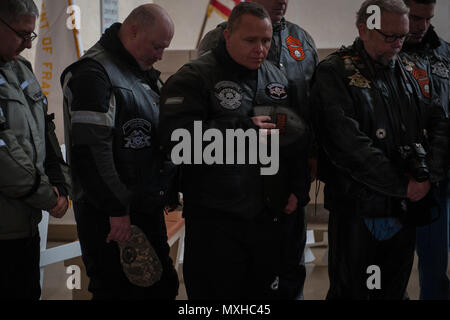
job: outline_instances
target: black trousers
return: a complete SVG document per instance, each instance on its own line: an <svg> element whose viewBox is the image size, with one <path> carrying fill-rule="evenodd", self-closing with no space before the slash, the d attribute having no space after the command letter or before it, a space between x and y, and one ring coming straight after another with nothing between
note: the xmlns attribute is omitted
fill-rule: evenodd
<svg viewBox="0 0 450 320"><path fill-rule="evenodd" d="M148 299L167 300L174 300L178 293L178 277L169 254L170 249L167 243L167 236L162 208L160 213L148 215L131 213L131 223L141 228L154 248L163 266L163 272L161 280L152 286L147 288L138 287L130 283L124 273L120 261L120 252L116 242L106 243L106 238L110 231L109 217L97 210L87 202L74 202L74 209L78 233L82 251L82 257L90 280L89 290L93 295L93 300L144 300Z"/></svg>
<svg viewBox="0 0 450 320"><path fill-rule="evenodd" d="M41 295L40 278L40 269L39 265L40 259L40 236L34 236L36 237L16 240L0 240L0 250L2 257L0 264L0 300L27 300L38 301Z"/></svg>
<svg viewBox="0 0 450 320"><path fill-rule="evenodd" d="M392 238L385 241L379 241L375 239L364 222L364 218L355 215L349 217L348 212L336 211L331 211L329 225L329 268L330 288L327 299L376 300L404 300L414 260L415 238L415 228L409 228L405 227ZM372 283L371 278L374 274L373 271L368 272L368 268L372 266L379 266L381 283L381 289L370 290L367 282Z"/></svg>
<svg viewBox="0 0 450 320"><path fill-rule="evenodd" d="M303 295L303 290L306 277L306 270L305 265L302 261L306 243L306 220L305 216L306 208L300 208L290 215L282 214L280 219L281 227L281 248L280 283L280 297L289 300L294 300Z"/></svg>
<svg viewBox="0 0 450 320"><path fill-rule="evenodd" d="M185 207L186 227L184 263L184 277L188 298L192 300L247 300L251 299L264 300L279 299L280 229L279 222L270 217L266 216L251 220L235 220L224 217L210 217L194 218L191 213L203 209L190 207Z"/></svg>

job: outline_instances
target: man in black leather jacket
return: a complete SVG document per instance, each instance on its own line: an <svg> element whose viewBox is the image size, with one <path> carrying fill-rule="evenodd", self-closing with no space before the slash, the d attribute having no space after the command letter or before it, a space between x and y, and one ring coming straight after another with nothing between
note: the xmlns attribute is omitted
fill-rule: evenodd
<svg viewBox="0 0 450 320"><path fill-rule="evenodd" d="M267 58L272 63L284 73L293 84L294 94L298 96L299 111L306 120L309 116L310 86L314 72L319 60L314 40L309 33L299 26L289 21L284 18L288 6L289 0L251 0L266 8L271 18L273 26L273 33L271 46ZM310 200L309 193L311 185L311 180L315 180L316 170L316 160L312 152L302 152L298 157L297 161L302 164L303 172L299 182L303 184L303 191L298 199L299 209L291 214L283 216L281 223L284 229L282 262L283 270L280 276L280 290L286 299L292 299L303 298L303 288L306 276L306 270L303 259L306 242L306 207ZM220 39L223 39L223 33L227 25L226 21L205 35L200 44L198 50L199 57L218 45ZM312 133L303 136L304 150L311 149Z"/></svg>
<svg viewBox="0 0 450 320"><path fill-rule="evenodd" d="M415 225L423 221L431 205L428 194L431 184L442 179L444 171L440 165L446 151L439 148L442 142L447 143L448 124L441 106L430 99L424 99L423 94L430 95L429 80L427 71L416 69L415 74L420 74L421 92L398 55L409 30L408 9L401 0L391 1L368 0L364 2L358 14L357 24L360 36L353 45L334 53L319 65L313 87L314 106L317 118L317 130L321 148L320 177L326 183L325 196L325 207L330 210L329 232L330 236L329 269L330 287L327 299L403 299L405 294L414 258L415 236ZM433 156L426 159L431 174L424 177L417 172L416 167L402 157L400 147L417 148L419 143ZM381 29L369 29L367 7L375 4L381 7ZM420 158L419 153L413 159Z"/></svg>
<svg viewBox="0 0 450 320"><path fill-rule="evenodd" d="M165 162L158 142L159 95L162 84L159 78L160 73L153 68L153 64L162 58L163 50L169 46L174 32L173 23L168 15L161 7L154 5L144 5L135 9L122 24L114 24L107 30L98 43L87 52L81 60L71 65L63 72L62 79L65 101L64 111L68 160L72 167L74 186L72 197L84 262L90 281L89 288L95 300L114 299L175 299L178 288L178 277L170 258L164 216L164 206L166 202L166 183L171 171L169 162ZM131 225L135 225L143 231L158 256L163 268L161 280L149 287L143 287L132 284L123 271L118 244L128 241L131 235Z"/></svg>
<svg viewBox="0 0 450 320"><path fill-rule="evenodd" d="M301 196L302 188L299 177L302 173L302 168L295 158L302 152L301 143L294 139L292 144L281 146L279 172L274 176L261 176L260 166L248 163L230 165L221 163L192 165L187 163L181 164L182 187L186 225L186 235L184 263L184 278L189 299L270 299L279 297L280 251L279 215L292 214L297 208L296 198ZM263 115L257 116L259 108L266 106L293 108L295 113L295 95L290 97L289 82L282 72L265 59L269 50L272 36L272 26L267 12L256 3L241 3L232 11L224 40L213 51L186 65L167 81L162 93L161 124L160 128L164 146L170 154L174 143L170 140L177 129L186 130L195 136L194 121L201 121L203 129L212 129L221 134L230 129L243 130L274 129L276 124L269 122L271 118ZM246 145L247 151L253 147Z"/></svg>
<svg viewBox="0 0 450 320"><path fill-rule="evenodd" d="M439 205L433 210L433 217L437 220L428 226L417 228L417 252L419 260L420 299L425 300L450 300L450 281L447 273L448 267L449 235L449 219L448 212L449 208L448 187L449 182L448 178L443 180L436 189L439 199ZM410 7L410 31L411 35L404 46L403 51L413 63L429 63L432 83L432 90L439 98L441 103L445 110L448 118L450 105L450 45L439 37L431 23L435 12L436 0L412 0L404 2Z"/></svg>

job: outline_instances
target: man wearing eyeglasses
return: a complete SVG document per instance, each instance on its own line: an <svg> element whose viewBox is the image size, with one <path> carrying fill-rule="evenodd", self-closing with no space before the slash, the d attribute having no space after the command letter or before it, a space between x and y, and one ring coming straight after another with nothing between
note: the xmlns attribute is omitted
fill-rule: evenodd
<svg viewBox="0 0 450 320"><path fill-rule="evenodd" d="M32 48L32 41L37 37L34 32L38 10L32 0L1 0L0 5L0 184L0 251L2 255L0 266L0 299L15 299L38 300L41 294L39 261L40 257L40 240L38 226L41 219L41 210L47 210L53 217L62 218L68 207L68 194L70 187L68 168L64 162L55 133L51 115L47 115L47 101L31 69L31 64L19 55L23 50Z"/></svg>
<svg viewBox="0 0 450 320"><path fill-rule="evenodd" d="M442 161L445 157L439 145L448 143L448 125L442 107L430 98L424 100L424 94L430 93L428 74L426 70L416 70L417 81L408 71L411 67L402 63L399 54L409 31L408 9L402 0L367 0L362 5L357 15L357 27L360 35L352 46L345 47L328 57L318 67L312 93L318 139L321 147L320 162L320 179L326 183L325 196L325 207L330 210L329 233L329 268L330 288L327 299L388 300L404 300L414 258L416 224L429 223L432 204L429 194L431 184L444 176ZM372 4L381 8L381 29L371 29L368 23L370 16L366 11Z"/></svg>
<svg viewBox="0 0 450 320"><path fill-rule="evenodd" d="M436 193L439 198L439 205L433 212L436 221L427 226L417 229L417 252L419 259L420 300L450 300L450 282L448 274L449 224L448 177L436 187ZM431 78L432 82L431 91L439 96L441 102L448 116L450 105L450 45L439 37L431 23L435 13L436 0L404 0L410 9L410 31L411 35L407 40L404 50L408 57L416 65L425 61L429 61L431 69Z"/></svg>

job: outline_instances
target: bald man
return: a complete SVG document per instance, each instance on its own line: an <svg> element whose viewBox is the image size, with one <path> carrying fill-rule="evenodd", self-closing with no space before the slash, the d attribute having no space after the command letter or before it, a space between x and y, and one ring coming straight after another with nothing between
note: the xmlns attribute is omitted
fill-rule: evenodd
<svg viewBox="0 0 450 320"><path fill-rule="evenodd" d="M152 65L162 58L164 50L169 46L174 34L173 22L164 9L156 5L151 4L137 7L122 24L118 23L111 26L100 39L80 60L67 68L61 78L65 99L64 106L67 150L75 187L72 196L83 258L90 281L89 288L94 300L115 299L175 299L178 288L178 278L169 255L164 217L164 206L168 203L167 194L169 179L173 172L171 165L160 154L157 135L159 112L160 74ZM139 260L141 253L129 240L140 236L131 232L133 224L141 229L158 256L152 257L153 261L160 259L161 264L151 265L155 272L162 264L162 275L157 277L158 272L146 273L146 265L135 265L135 259ZM153 277L154 281L146 282Z"/></svg>

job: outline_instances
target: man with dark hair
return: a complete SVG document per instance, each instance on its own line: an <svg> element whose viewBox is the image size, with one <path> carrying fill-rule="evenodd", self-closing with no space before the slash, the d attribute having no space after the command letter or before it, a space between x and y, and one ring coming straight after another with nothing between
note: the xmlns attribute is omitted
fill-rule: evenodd
<svg viewBox="0 0 450 320"><path fill-rule="evenodd" d="M288 201L290 195L299 193L302 189L299 177L302 173L300 165L296 160L302 153L300 138L294 135L294 139L279 150L280 161L278 174L271 176L262 176L258 164L226 164L222 161L209 165L192 165L185 163L181 164L182 187L186 225L186 236L184 262L184 278L189 299L274 299L280 297L280 213L290 214L296 210L296 204ZM224 134L229 130L259 133L260 129L288 128L283 124L281 108L291 110L289 117L297 115L298 104L288 81L282 72L266 60L272 37L272 25L268 13L256 3L244 2L235 7L230 16L228 27L216 48L183 67L167 81L162 93L161 121L160 126L163 144L169 154L174 147L172 136L177 129L195 135L195 122L200 121L204 132L211 130ZM226 159L233 158L234 146L226 144L223 148ZM273 118L264 114L265 107L281 111ZM244 150L249 151L253 146L246 142ZM274 118L281 119L275 126ZM280 145L284 136L280 132ZM279 151L272 149L272 154Z"/></svg>
<svg viewBox="0 0 450 320"><path fill-rule="evenodd" d="M284 19L288 5L289 0L251 0L266 9L270 16L273 26L272 44L268 54L267 59L283 72L293 84L297 97L299 111L306 120L309 116L310 83L319 60L314 41L308 32L297 25ZM283 269L280 275L280 291L286 299L293 299L302 298L306 272L303 256L306 243L306 206L310 200L309 195L311 180L315 180L316 162L308 151L311 147L312 134L308 134L303 137L304 151L297 157L303 168L303 175L299 178L303 188L301 192L291 196L290 203L294 203L297 208L293 213L281 216L281 223L284 228L282 250L282 260L281 264ZM205 35L199 46L199 56L214 48L222 37L224 31L227 26L227 21ZM311 165L312 173L309 172L309 165Z"/></svg>
<svg viewBox="0 0 450 320"><path fill-rule="evenodd" d="M90 281L89 288L94 300L163 299L175 299L178 288L178 277L170 258L164 215L164 206L167 202L167 189L172 170L169 162L162 156L158 142L159 94L162 84L159 78L160 73L153 68L153 64L162 58L164 50L169 46L174 34L174 25L166 11L158 5L148 4L134 9L122 24L116 23L107 30L98 43L85 54L82 59L67 68L61 78L63 86L66 141L68 149L68 160L72 168L74 187L73 195L75 216L84 261ZM149 251L139 250L139 244L146 248L148 241L154 249L156 257ZM139 239L138 243L130 242L130 238ZM148 264L139 264L134 261L147 261ZM159 259L160 265L152 264ZM153 277L155 281L145 281Z"/></svg>
<svg viewBox="0 0 450 320"><path fill-rule="evenodd" d="M30 63L19 55L23 50L32 48L32 41L36 38L35 29L36 19L39 15L37 7L32 0L1 0L0 5L0 184L0 249L2 256L0 267L0 300L15 299L37 300L41 297L40 278L40 241L38 225L42 217L41 210L48 210L53 217L60 218L67 212L70 187L68 168L64 162L58 141L54 132L53 115L48 115L47 101L32 71Z"/></svg>
<svg viewBox="0 0 450 320"><path fill-rule="evenodd" d="M434 209L433 214L436 221L427 226L417 229L417 252L419 260L420 299L425 300L450 300L450 281L447 273L448 269L449 234L449 208L448 187L449 182L448 177L441 182L435 191L439 199L439 206ZM410 21L410 35L404 47L404 52L414 64L429 63L431 68L431 92L439 97L448 117L450 105L450 45L439 37L431 24L435 12L436 0L409 0L405 3L410 7L409 17Z"/></svg>
<svg viewBox="0 0 450 320"><path fill-rule="evenodd" d="M327 299L357 299L361 300L378 299L400 300L404 299L414 259L415 237L416 226L430 216L432 204L429 194L430 186L444 177L443 162L448 151L441 144L448 145L448 125L443 108L432 100L428 106L423 96L429 94L429 79L426 70L416 70L415 74L420 74L420 87L414 78L408 74L412 66L404 65L399 56L404 41L409 33L408 9L402 0L366 0L357 14L359 36L352 46L343 48L330 56L318 66L312 94L316 116L317 135L321 148L320 164L321 170L320 178L326 183L325 194L325 207L330 210L329 233L329 266L330 288ZM371 29L363 17L372 4L381 8L381 29Z"/></svg>

